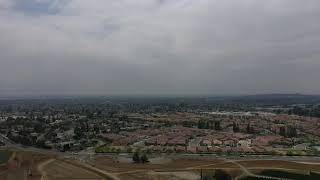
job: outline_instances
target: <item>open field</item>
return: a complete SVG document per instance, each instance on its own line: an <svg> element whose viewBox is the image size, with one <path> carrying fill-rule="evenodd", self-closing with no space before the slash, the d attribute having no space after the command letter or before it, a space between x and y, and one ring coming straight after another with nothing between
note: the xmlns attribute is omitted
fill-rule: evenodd
<svg viewBox="0 0 320 180"><path fill-rule="evenodd" d="M130 179L134 180L139 179L166 179L170 178L179 179L195 179L199 176L201 169L203 172L218 169L222 169L233 177L242 176L250 174L259 174L261 170L270 169L277 169L292 172L306 172L311 171L320 172L320 165L316 162L310 162L313 164L308 164L308 162L299 163L299 162L275 160L229 160L213 159L209 160L203 159L176 159L169 161L165 161L161 164L155 164L151 163L145 164L139 164L122 161L118 161L116 158L104 157L98 157L91 164L100 169L112 172L122 179Z"/></svg>
<svg viewBox="0 0 320 180"><path fill-rule="evenodd" d="M217 164L223 162L223 160L208 160L186 159L175 159L171 161L167 161L163 163L150 163L144 164L130 163L120 162L116 159L115 159L108 157L101 157L94 159L94 161L90 164L92 164L96 167L110 172L118 173L131 171L142 170L153 170L162 171L179 170L183 170L192 167L204 166L210 164Z"/></svg>
<svg viewBox="0 0 320 180"><path fill-rule="evenodd" d="M222 169L233 177L242 177L260 175L262 171L266 170L281 171L289 172L293 174L298 173L306 174L310 172L320 172L320 165L319 161L314 160L310 162L306 160L299 162L299 159L290 161L280 160L241 160L202 158L179 158L170 156L166 156L151 158L150 163L140 164L131 162L129 157L126 158L114 156L95 156L86 163L78 161L76 157L67 159L62 156L56 157L56 156L16 150L12 151L14 155L0 171L0 180L4 180L8 179L17 180L24 179L27 175L29 180L79 179L91 179L95 180L102 179L110 179L117 180L121 179L130 180L147 179L154 180L177 179L194 180L199 179L201 173L212 172L217 169ZM10 157L8 153L3 153ZM270 176L269 174L262 174Z"/></svg>
<svg viewBox="0 0 320 180"><path fill-rule="evenodd" d="M187 171L171 172L155 172L151 171L149 172L139 172L127 174L123 174L119 175L120 178L126 180L136 180L140 179L157 180L178 179L177 180L199 180L200 178L200 173L198 172Z"/></svg>
<svg viewBox="0 0 320 180"><path fill-rule="evenodd" d="M249 161L239 161L237 162L249 169L257 169L261 168L276 169L288 169L299 170L316 171L320 172L320 165L318 164L308 164L288 161L274 160L253 160Z"/></svg>
<svg viewBox="0 0 320 180"><path fill-rule="evenodd" d="M45 175L44 174L44 179L52 180L57 179L93 179L91 180L99 179L103 179L102 177L88 170L78 167L62 161L56 160L49 163L45 166L44 166L42 170Z"/></svg>
<svg viewBox="0 0 320 180"><path fill-rule="evenodd" d="M26 176L30 180L40 180L41 176L41 174L37 171L37 167L39 163L40 163L44 160L47 159L47 156L30 152L18 151L14 151L14 157L9 160L2 168L0 172L0 180L4 179L17 180L25 179Z"/></svg>

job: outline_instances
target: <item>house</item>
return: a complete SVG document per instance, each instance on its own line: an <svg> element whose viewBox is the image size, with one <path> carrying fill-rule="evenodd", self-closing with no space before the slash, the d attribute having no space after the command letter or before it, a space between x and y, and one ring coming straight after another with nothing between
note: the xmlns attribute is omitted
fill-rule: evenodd
<svg viewBox="0 0 320 180"><path fill-rule="evenodd" d="M299 144L293 147L294 150L301 150L299 151L307 150L307 149L309 145L306 143L302 143L304 144Z"/></svg>
<svg viewBox="0 0 320 180"><path fill-rule="evenodd" d="M222 152L221 148L219 147L208 147L208 152L214 153L218 153Z"/></svg>
<svg viewBox="0 0 320 180"><path fill-rule="evenodd" d="M219 146L223 144L222 141L215 139L212 141L212 145Z"/></svg>
<svg viewBox="0 0 320 180"><path fill-rule="evenodd" d="M153 152L155 152L159 153L163 152L163 147L159 146L155 146L151 148Z"/></svg>
<svg viewBox="0 0 320 180"><path fill-rule="evenodd" d="M188 146L187 148L187 152L190 153L197 153L197 147L195 146Z"/></svg>
<svg viewBox="0 0 320 180"><path fill-rule="evenodd" d="M212 144L212 142L210 140L206 139L205 139L201 141L200 144L202 146L211 146Z"/></svg>
<svg viewBox="0 0 320 180"><path fill-rule="evenodd" d="M240 147L250 147L251 145L251 139L247 139L249 140L242 140L238 141L237 146Z"/></svg>
<svg viewBox="0 0 320 180"><path fill-rule="evenodd" d="M186 146L187 144L187 139L183 137L176 137L178 138L174 138L170 140L168 140L167 145L170 146Z"/></svg>
<svg viewBox="0 0 320 180"><path fill-rule="evenodd" d="M164 146L167 144L168 138L166 137L158 137L157 140L157 145Z"/></svg>
<svg viewBox="0 0 320 180"><path fill-rule="evenodd" d="M165 152L168 153L173 153L175 150L176 149L172 146L168 146L165 148Z"/></svg>
<svg viewBox="0 0 320 180"><path fill-rule="evenodd" d="M186 147L184 146L176 146L175 148L175 152L180 153L185 153L186 151Z"/></svg>
<svg viewBox="0 0 320 180"><path fill-rule="evenodd" d="M197 146L197 148L196 148L198 153L207 153L208 151L207 147L203 146Z"/></svg>
<svg viewBox="0 0 320 180"><path fill-rule="evenodd" d="M235 146L235 142L232 140L227 140L222 143L226 146L233 147Z"/></svg>

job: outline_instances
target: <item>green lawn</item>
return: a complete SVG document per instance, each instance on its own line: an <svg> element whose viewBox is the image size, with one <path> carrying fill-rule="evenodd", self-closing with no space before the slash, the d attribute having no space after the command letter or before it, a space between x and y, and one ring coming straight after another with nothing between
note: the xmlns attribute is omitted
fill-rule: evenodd
<svg viewBox="0 0 320 180"><path fill-rule="evenodd" d="M12 154L12 152L10 151L4 150L0 150L0 164L5 163L8 161Z"/></svg>

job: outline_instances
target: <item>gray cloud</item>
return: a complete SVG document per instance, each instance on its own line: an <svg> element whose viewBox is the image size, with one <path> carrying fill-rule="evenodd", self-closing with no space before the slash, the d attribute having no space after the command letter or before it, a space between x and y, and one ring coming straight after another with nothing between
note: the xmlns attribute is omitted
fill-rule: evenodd
<svg viewBox="0 0 320 180"><path fill-rule="evenodd" d="M227 0L223 1L213 0L116 0L71 0L67 1L45 0L22 1L18 0L0 0L0 95L39 94L172 94L176 95L195 94L236 94L294 92L320 94L320 86L318 82L320 64L320 26L318 18L320 14L320 2L316 0L270 0L266 1L246 0Z"/></svg>

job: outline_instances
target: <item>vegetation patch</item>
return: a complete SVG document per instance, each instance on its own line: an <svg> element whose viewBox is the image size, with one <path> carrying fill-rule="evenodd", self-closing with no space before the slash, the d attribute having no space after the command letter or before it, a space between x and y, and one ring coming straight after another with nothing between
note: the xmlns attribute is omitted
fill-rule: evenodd
<svg viewBox="0 0 320 180"><path fill-rule="evenodd" d="M6 163L10 158L12 154L12 152L10 151L4 150L0 150L0 164Z"/></svg>

